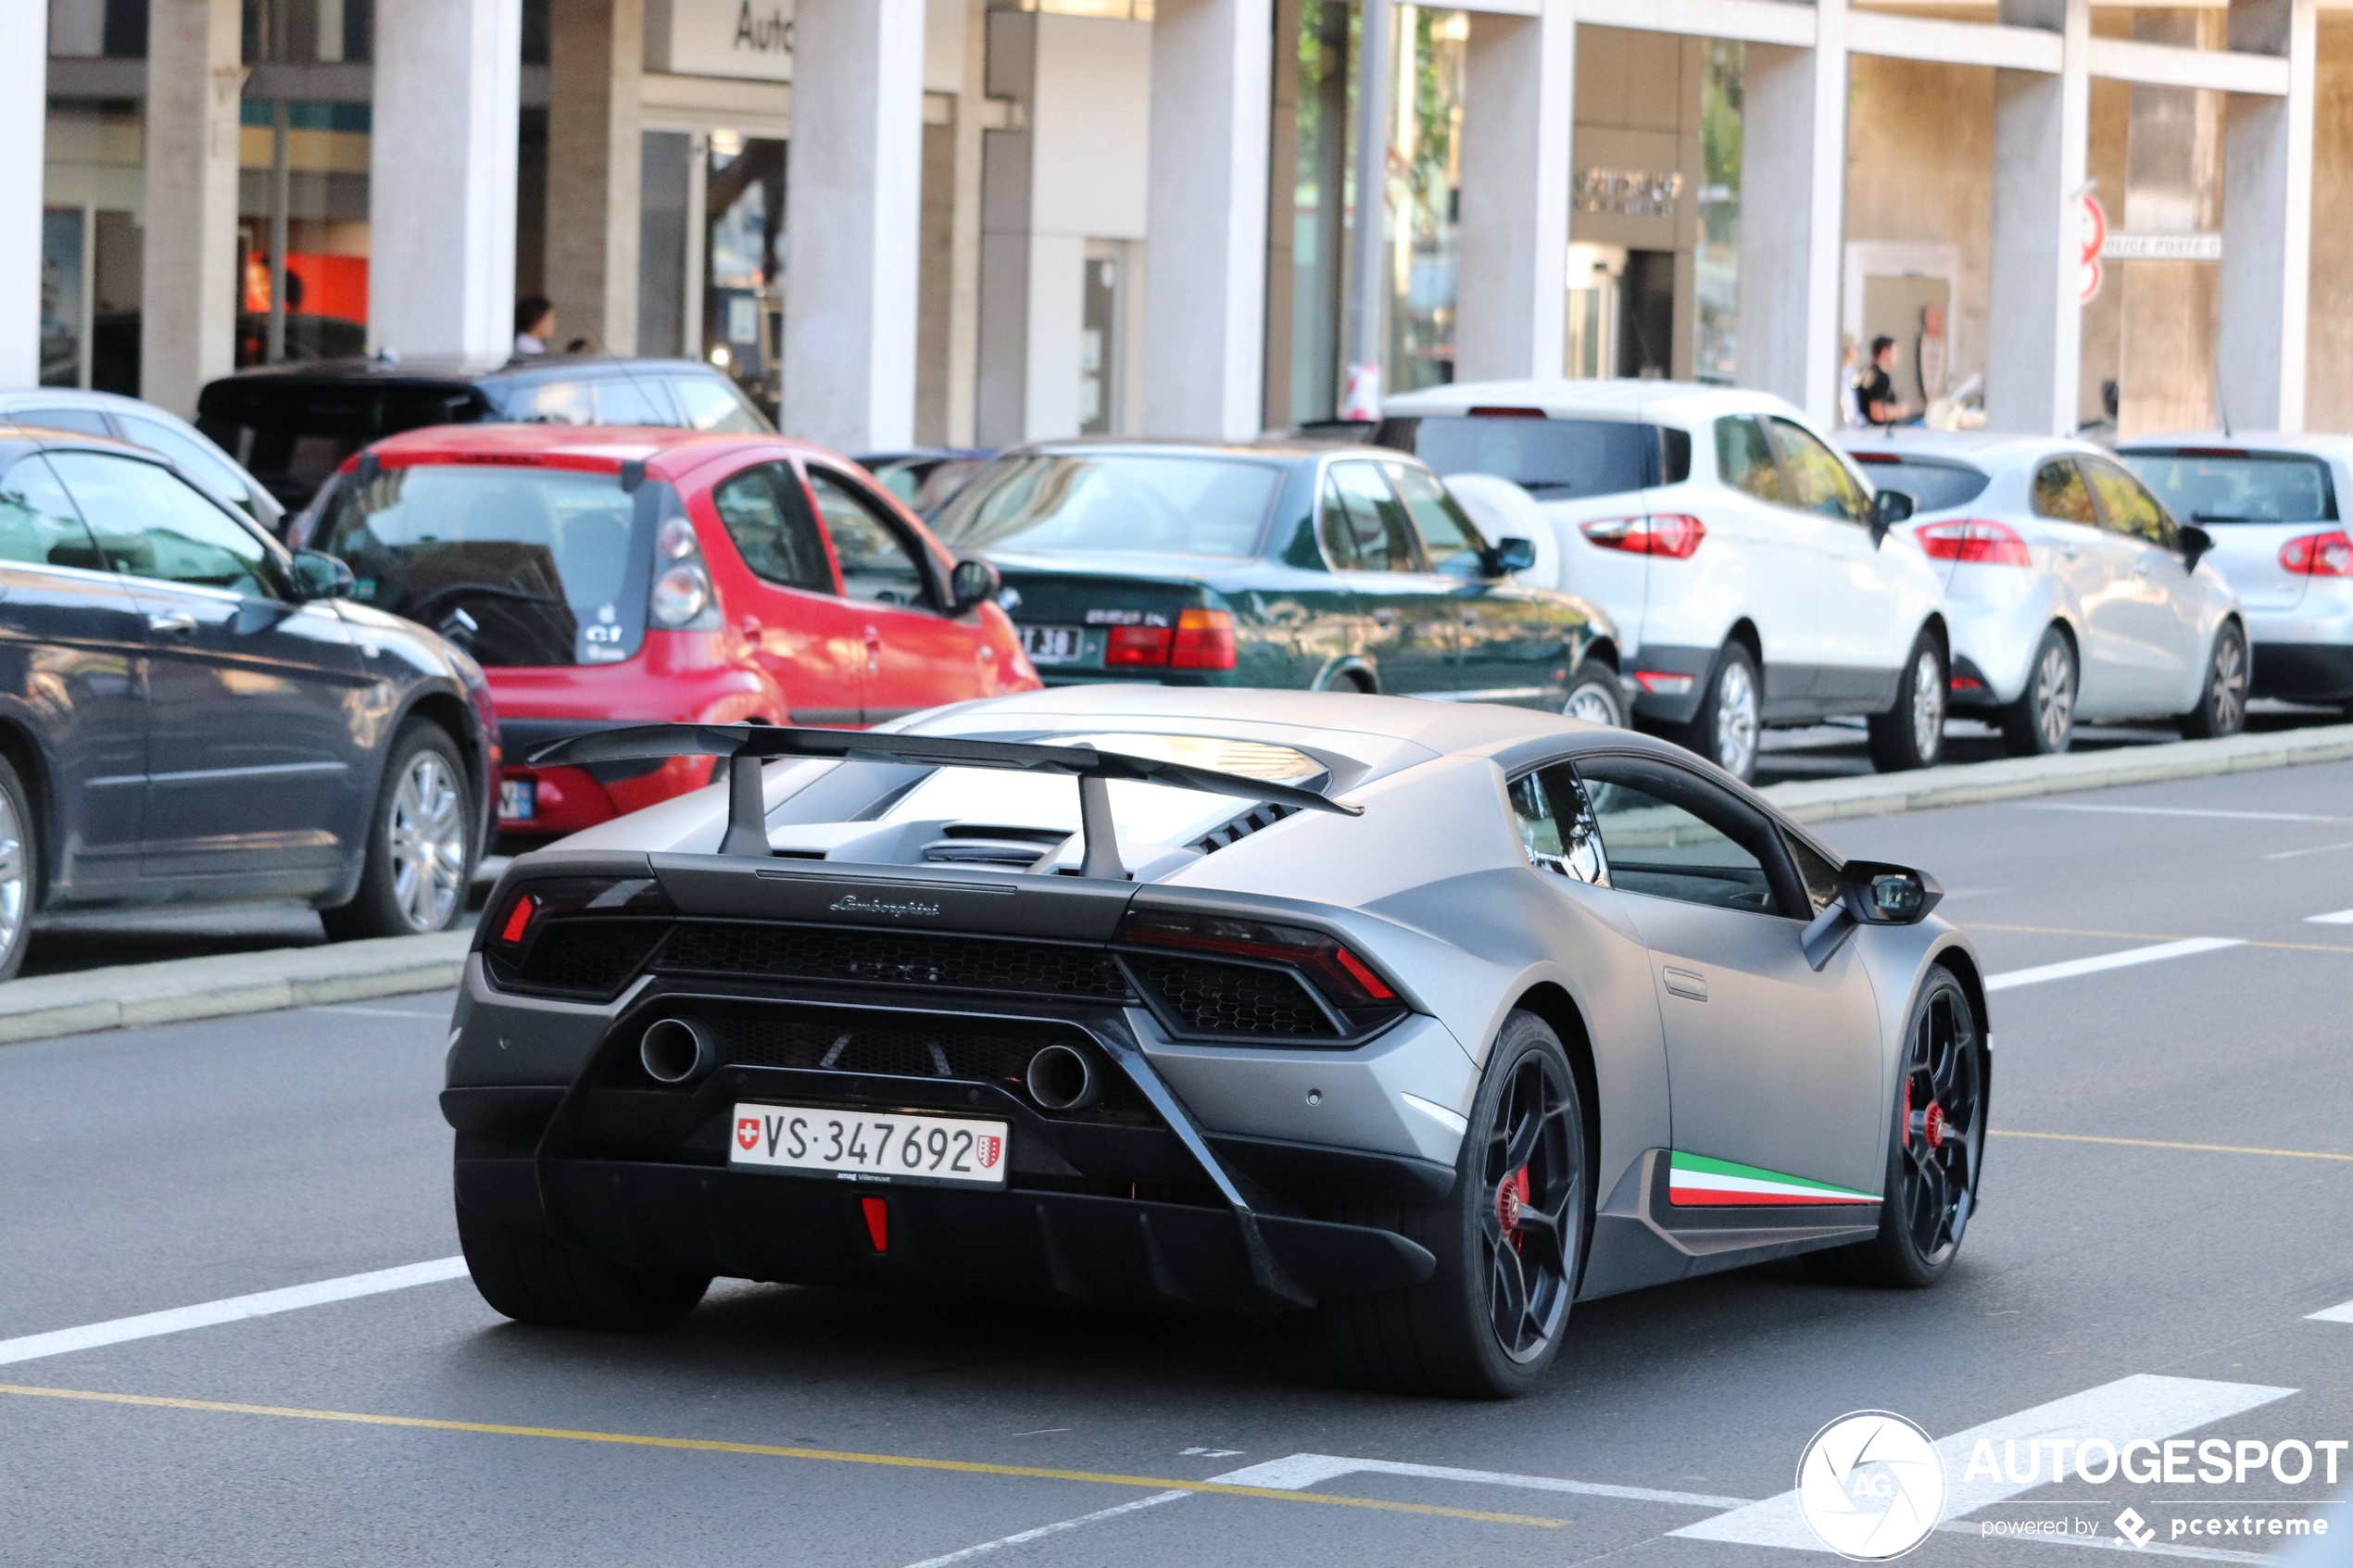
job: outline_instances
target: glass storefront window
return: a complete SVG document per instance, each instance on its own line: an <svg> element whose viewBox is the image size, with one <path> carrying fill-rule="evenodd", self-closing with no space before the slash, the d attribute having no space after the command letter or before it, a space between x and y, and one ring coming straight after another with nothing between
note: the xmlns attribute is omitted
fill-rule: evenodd
<svg viewBox="0 0 2353 1568"><path fill-rule="evenodd" d="M783 233L787 144L781 139L749 138L724 130L711 132L706 177L703 357L730 374L757 401L774 408L782 392L777 349L781 340Z"/></svg>
<svg viewBox="0 0 2353 1568"><path fill-rule="evenodd" d="M1701 109L1704 178L1697 194L1699 227L1695 261L1697 316L1693 367L1696 379L1704 383L1732 383L1737 367L1737 284L1739 262L1743 47L1739 42L1714 40L1706 43L1703 67Z"/></svg>
<svg viewBox="0 0 2353 1568"><path fill-rule="evenodd" d="M1465 57L1469 24L1466 12L1398 5L1394 13L1398 54L1390 158L1390 272L1384 383L1387 391L1403 391L1453 380L1457 222Z"/></svg>
<svg viewBox="0 0 2353 1568"><path fill-rule="evenodd" d="M365 353L370 255L369 193L371 108L365 104L247 101L241 111L239 204L239 279L236 354L238 366L353 357Z"/></svg>
<svg viewBox="0 0 2353 1568"><path fill-rule="evenodd" d="M44 384L76 386L134 395L138 391L143 234L136 214L144 181L143 116L136 102L50 100L45 124L42 244L41 378Z"/></svg>
<svg viewBox="0 0 2353 1568"><path fill-rule="evenodd" d="M85 334L83 245L84 210L80 208L45 208L43 216L39 366L41 385L80 386L82 379L82 347Z"/></svg>
<svg viewBox="0 0 2353 1568"><path fill-rule="evenodd" d="M1346 0L1301 0L1277 11L1285 21L1296 17L1296 32L1278 35L1275 188L1269 286L1270 370L1266 417L1269 425L1301 425L1334 417L1340 381L1340 346L1353 185L1353 55L1358 16Z"/></svg>

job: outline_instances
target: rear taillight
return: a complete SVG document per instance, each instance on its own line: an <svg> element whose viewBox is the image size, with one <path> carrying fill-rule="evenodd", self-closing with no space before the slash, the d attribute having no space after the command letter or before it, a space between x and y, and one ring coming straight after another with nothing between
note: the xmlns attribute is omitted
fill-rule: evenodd
<svg viewBox="0 0 2353 1568"><path fill-rule="evenodd" d="M712 586L693 524L684 516L673 515L664 521L657 533L655 575L649 593L649 611L656 625L675 630L698 628L698 621L715 626L715 619L706 621L715 610Z"/></svg>
<svg viewBox="0 0 2353 1568"><path fill-rule="evenodd" d="M2278 561L2284 570L2294 574L2319 577L2353 577L2353 541L2343 529L2296 537L2284 544L2278 552Z"/></svg>
<svg viewBox="0 0 2353 1568"><path fill-rule="evenodd" d="M1167 661L1174 631L1166 626L1128 625L1110 627L1104 656L1104 665L1112 667L1164 666Z"/></svg>
<svg viewBox="0 0 2353 1568"><path fill-rule="evenodd" d="M1117 939L1123 943L1177 948L1296 967L1307 972L1331 1001L1343 1010L1399 1007L1395 990L1371 965L1327 934L1307 928L1211 914L1133 909L1122 922Z"/></svg>
<svg viewBox="0 0 2353 1568"><path fill-rule="evenodd" d="M488 935L484 956L490 978L497 986L591 999L607 999L624 987L672 928L676 909L653 878L575 877L535 878L500 897L484 923Z"/></svg>
<svg viewBox="0 0 2353 1568"><path fill-rule="evenodd" d="M1648 517L1594 520L1580 524L1580 532L1595 546L1611 550L1680 559L1688 558L1696 551L1705 536L1706 529L1697 517L1680 514L1665 514Z"/></svg>
<svg viewBox="0 0 2353 1568"><path fill-rule="evenodd" d="M1988 520L1960 520L1923 525L1914 534L1925 553L1932 558L1967 563L2031 567L2030 549L2020 534L2007 524Z"/></svg>
<svg viewBox="0 0 2353 1568"><path fill-rule="evenodd" d="M1237 645L1230 612L1221 609L1192 608L1180 610L1176 626L1133 625L1110 628L1103 660L1107 667L1231 670L1237 666Z"/></svg>

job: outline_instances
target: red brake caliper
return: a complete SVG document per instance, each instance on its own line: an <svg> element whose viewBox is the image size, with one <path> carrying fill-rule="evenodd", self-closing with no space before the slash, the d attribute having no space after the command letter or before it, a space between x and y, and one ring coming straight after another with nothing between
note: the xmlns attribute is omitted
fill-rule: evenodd
<svg viewBox="0 0 2353 1568"><path fill-rule="evenodd" d="M1499 1219L1504 1237L1516 1251L1522 1249L1523 1238L1520 1230L1520 1216L1529 1196L1529 1186L1528 1168L1524 1165L1500 1181L1497 1191L1497 1205Z"/></svg>

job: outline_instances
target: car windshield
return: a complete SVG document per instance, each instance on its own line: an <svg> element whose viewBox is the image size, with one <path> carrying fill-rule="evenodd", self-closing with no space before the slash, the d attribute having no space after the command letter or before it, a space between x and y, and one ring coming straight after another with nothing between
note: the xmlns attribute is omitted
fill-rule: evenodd
<svg viewBox="0 0 2353 1568"><path fill-rule="evenodd" d="M2175 451L2118 454L2123 462L2158 495L2177 519L2198 524L2329 521L2337 517L2326 463L2321 458L2296 455Z"/></svg>
<svg viewBox="0 0 2353 1568"><path fill-rule="evenodd" d="M1380 445L1414 453L1442 477L1471 472L1494 474L1514 481L1536 495L1548 498L1604 495L1637 491L1654 481L1658 437L1655 426L1624 421L1493 415L1385 420L1378 438Z"/></svg>
<svg viewBox="0 0 2353 1568"><path fill-rule="evenodd" d="M353 598L430 625L466 648L484 666L548 666L615 662L633 655L643 636L647 551L635 547L635 502L614 474L521 467L407 466L384 468L370 482L338 486L314 546L346 561L356 576Z"/></svg>
<svg viewBox="0 0 2353 1568"><path fill-rule="evenodd" d="M935 533L951 547L1054 551L1168 553L1239 558L1252 557L1285 470L1275 463L1205 457L1112 454L1030 454L1002 458L957 493L932 522Z"/></svg>
<svg viewBox="0 0 2353 1568"><path fill-rule="evenodd" d="M1921 459L1897 458L1893 460L1871 455L1853 454L1876 490L1898 492L1912 496L1916 511L1925 513L1962 506L1974 499L1988 484L1990 476L1977 469L1959 464Z"/></svg>

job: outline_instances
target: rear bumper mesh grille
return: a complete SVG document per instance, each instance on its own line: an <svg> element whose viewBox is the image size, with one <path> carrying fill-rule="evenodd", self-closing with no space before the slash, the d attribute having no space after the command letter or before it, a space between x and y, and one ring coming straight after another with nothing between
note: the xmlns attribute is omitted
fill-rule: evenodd
<svg viewBox="0 0 2353 1568"><path fill-rule="evenodd" d="M750 922L683 921L654 960L656 972L831 981L949 988L1123 1002L1132 996L1126 980L1109 954L1101 948L1041 942Z"/></svg>
<svg viewBox="0 0 2353 1568"><path fill-rule="evenodd" d="M1279 971L1169 956L1130 952L1126 961L1153 997L1188 1030L1196 1034L1274 1038L1334 1037L1339 1034L1331 1020L1296 979Z"/></svg>

